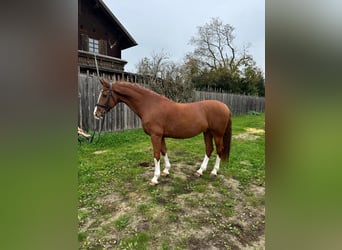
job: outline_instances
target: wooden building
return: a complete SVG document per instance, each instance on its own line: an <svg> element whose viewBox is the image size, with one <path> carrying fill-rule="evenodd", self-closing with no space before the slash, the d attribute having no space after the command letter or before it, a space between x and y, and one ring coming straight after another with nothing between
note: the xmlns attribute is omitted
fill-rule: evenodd
<svg viewBox="0 0 342 250"><path fill-rule="evenodd" d="M124 27L108 8L102 0L78 0L78 33L79 37L78 42L78 64L80 73L96 74L95 54L100 74L104 74L113 77L123 75L124 67L127 62L121 59L122 50L138 45L137 43Z"/></svg>

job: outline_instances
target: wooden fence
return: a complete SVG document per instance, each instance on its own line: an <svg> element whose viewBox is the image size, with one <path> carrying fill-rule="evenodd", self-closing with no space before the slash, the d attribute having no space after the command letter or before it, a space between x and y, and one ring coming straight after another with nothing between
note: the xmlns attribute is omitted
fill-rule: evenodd
<svg viewBox="0 0 342 250"><path fill-rule="evenodd" d="M99 82L97 77L83 74L79 74L78 79L78 126L85 130L93 130L97 128L98 124L93 115L93 111L102 86ZM254 96L247 96L234 94L213 92L195 91L195 101L213 99L221 101L228 105L234 115L241 114L245 114L252 111L259 112L264 112L265 106L265 98ZM128 106L120 102L116 107L106 114L103 126L103 131L119 131L136 128L141 128L141 121L139 117L132 112Z"/></svg>
<svg viewBox="0 0 342 250"><path fill-rule="evenodd" d="M226 104L230 109L233 115L246 114L253 111L256 112L265 112L265 98L263 97L242 95L226 93L214 92L199 91L195 91L195 101L204 100L218 100Z"/></svg>

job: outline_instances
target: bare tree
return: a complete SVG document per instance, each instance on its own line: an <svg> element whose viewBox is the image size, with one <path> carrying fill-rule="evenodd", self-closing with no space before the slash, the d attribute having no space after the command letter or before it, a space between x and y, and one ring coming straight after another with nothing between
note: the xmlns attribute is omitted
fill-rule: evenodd
<svg viewBox="0 0 342 250"><path fill-rule="evenodd" d="M147 81L150 88L155 91L177 102L185 102L192 101L194 96L194 89L190 82L186 81L184 77L184 68L171 61L166 53L162 51L158 53L154 52L151 54L151 58L144 57L137 65L138 74L142 75Z"/></svg>
<svg viewBox="0 0 342 250"><path fill-rule="evenodd" d="M201 63L201 67L211 70L216 70L222 68L226 68L233 74L238 73L241 67L246 65L253 60L252 56L248 53L247 46L243 47L242 50L238 50L233 43L235 37L233 34L235 28L229 24L225 24L218 18L212 18L210 23L207 23L203 26L198 27L197 36L191 37L190 43L196 47L193 53L187 56L195 58Z"/></svg>
<svg viewBox="0 0 342 250"><path fill-rule="evenodd" d="M151 58L145 57L142 60L141 58L140 62L136 65L138 73L148 78L150 82L157 82L158 80L163 78L163 74L165 74L165 70L168 64L168 61L169 57L164 51L157 53L152 51Z"/></svg>

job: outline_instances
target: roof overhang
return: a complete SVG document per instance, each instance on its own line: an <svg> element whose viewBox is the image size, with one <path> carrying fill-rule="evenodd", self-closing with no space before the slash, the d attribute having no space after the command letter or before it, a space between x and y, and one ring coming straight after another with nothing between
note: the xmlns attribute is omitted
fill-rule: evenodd
<svg viewBox="0 0 342 250"><path fill-rule="evenodd" d="M114 15L111 11L102 0L98 0L99 4L100 2L100 6L104 11L104 12L108 14L109 16L113 21L113 23L115 23L126 37L128 42L127 44L126 42L126 46L121 47L122 50L138 45L136 41L134 39L128 32L126 29Z"/></svg>

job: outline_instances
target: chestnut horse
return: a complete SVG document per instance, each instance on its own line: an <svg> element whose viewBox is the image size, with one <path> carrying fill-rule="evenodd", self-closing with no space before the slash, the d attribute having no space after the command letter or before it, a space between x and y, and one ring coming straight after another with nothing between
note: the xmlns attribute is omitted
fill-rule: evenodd
<svg viewBox="0 0 342 250"><path fill-rule="evenodd" d="M117 103L122 102L126 104L130 109L140 117L143 129L146 134L150 135L153 147L155 168L154 175L150 182L151 186L158 184L158 179L160 175L160 154L164 155L165 167L161 176L168 176L171 165L168 158L165 141L165 137L176 138L180 139L193 137L203 132L206 149L206 153L200 168L196 171L195 175L199 177L206 170L209 159L213 151L213 138L215 142L217 154L216 163L210 175L216 176L219 169L220 161L228 160L230 151L231 133L231 113L228 107L224 103L214 100L208 100L184 104L180 103L176 103L150 90L135 84L123 82L110 83L102 79L100 81L103 87L99 95L97 103L94 110L94 117L97 119L103 118L104 114L114 107Z"/></svg>

